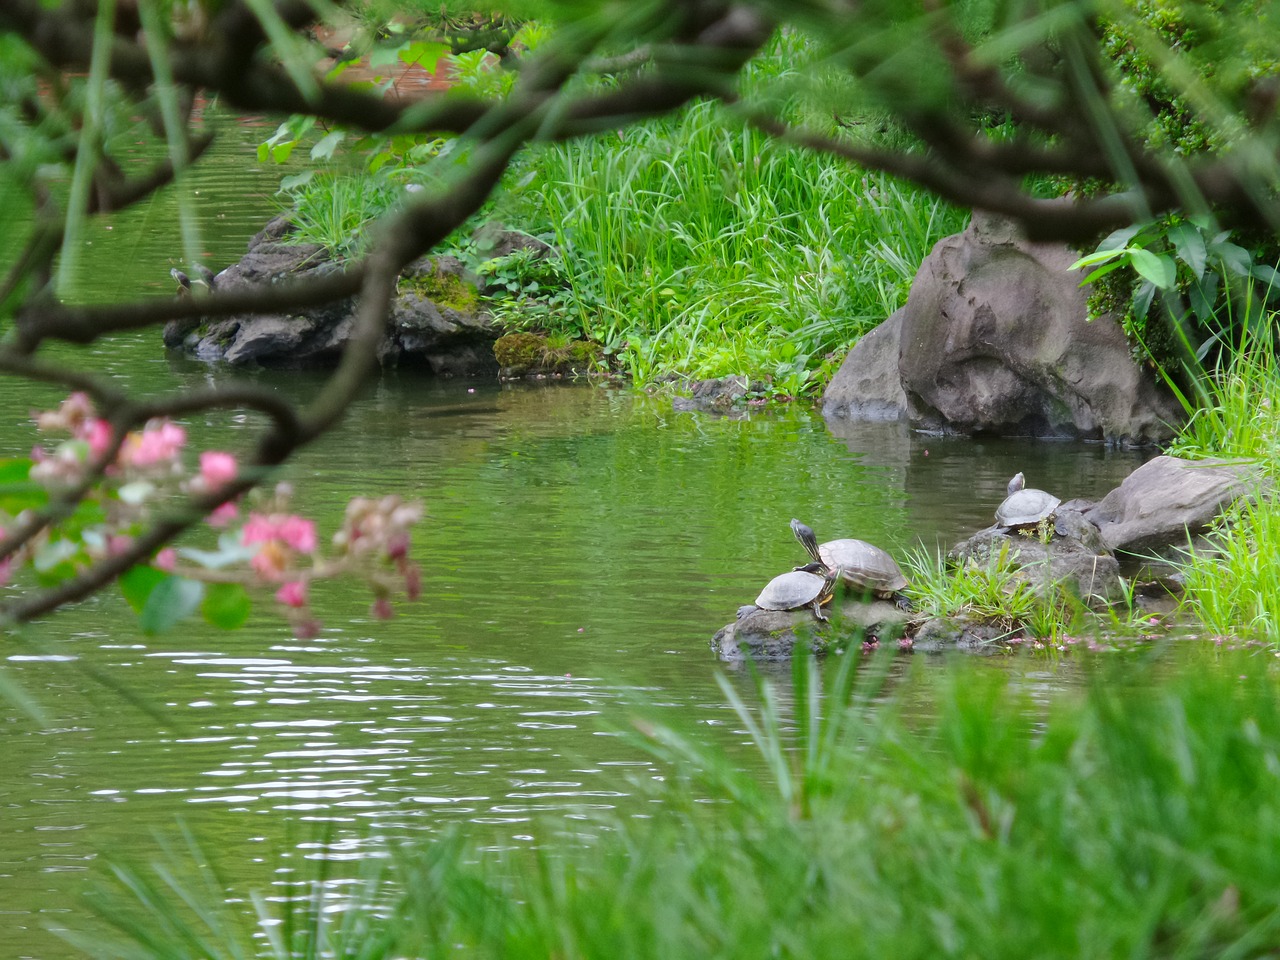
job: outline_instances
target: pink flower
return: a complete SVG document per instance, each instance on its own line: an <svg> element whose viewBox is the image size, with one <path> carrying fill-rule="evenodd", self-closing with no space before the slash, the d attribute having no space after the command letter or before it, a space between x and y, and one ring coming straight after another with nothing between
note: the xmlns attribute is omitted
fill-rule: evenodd
<svg viewBox="0 0 1280 960"><path fill-rule="evenodd" d="M200 454L200 476L208 489L215 489L233 480L237 476L238 465L235 457L229 453L217 451L205 451Z"/></svg>
<svg viewBox="0 0 1280 960"><path fill-rule="evenodd" d="M243 542L249 544L275 540L292 549L302 553L311 553L316 550L318 543L314 521L294 515L278 515L264 516L253 512L243 529Z"/></svg>
<svg viewBox="0 0 1280 960"><path fill-rule="evenodd" d="M167 572L171 572L175 569L177 557L174 548L165 548L158 552L154 557L151 565L160 570Z"/></svg>
<svg viewBox="0 0 1280 960"><path fill-rule="evenodd" d="M388 598L384 597L377 597L374 602L371 608L371 613L376 619L387 620L394 618L394 610Z"/></svg>
<svg viewBox="0 0 1280 960"><path fill-rule="evenodd" d="M141 433L130 433L121 451L120 460L127 465L137 467L145 467L172 460L177 456L186 441L186 434L183 428L168 421L151 421Z"/></svg>
<svg viewBox="0 0 1280 960"><path fill-rule="evenodd" d="M289 552L277 540L267 540L249 562L254 571L266 580L280 580L288 568L290 559Z"/></svg>
<svg viewBox="0 0 1280 960"><path fill-rule="evenodd" d="M225 527L238 517L238 508L234 502L229 501L220 505L211 512L205 520L211 526L217 528Z"/></svg>
<svg viewBox="0 0 1280 960"><path fill-rule="evenodd" d="M249 544L269 541L275 538L276 525L271 518L257 513L251 513L242 530L242 538L245 545Z"/></svg>
<svg viewBox="0 0 1280 960"><path fill-rule="evenodd" d="M77 436L88 443L92 457L99 458L104 454L110 445L112 437L112 430L110 425L107 421L95 418L86 421L81 430L77 431Z"/></svg>
<svg viewBox="0 0 1280 960"><path fill-rule="evenodd" d="M304 607L307 603L307 585L301 581L290 581L283 584L278 590L275 595L276 600L289 607L298 608Z"/></svg>
<svg viewBox="0 0 1280 960"><path fill-rule="evenodd" d="M313 553L317 548L318 543L314 521L293 515L286 515L278 523L276 536L289 547L302 553Z"/></svg>

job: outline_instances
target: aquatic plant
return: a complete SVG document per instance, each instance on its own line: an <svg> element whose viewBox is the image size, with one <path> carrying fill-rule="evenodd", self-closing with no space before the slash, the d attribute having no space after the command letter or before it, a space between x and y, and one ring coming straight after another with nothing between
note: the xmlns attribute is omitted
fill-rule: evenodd
<svg viewBox="0 0 1280 960"><path fill-rule="evenodd" d="M1007 545L983 564L970 559L962 563L953 563L938 550L916 549L906 553L903 565L911 582L910 592L917 607L929 615L978 624L999 626L1011 640L1029 639L1051 642L1066 634L1087 629L1083 622L1088 607L1062 587L1035 576L1035 571L1020 568L1010 556Z"/></svg>
<svg viewBox="0 0 1280 960"><path fill-rule="evenodd" d="M178 845L156 865L118 861L114 894L99 889L94 902L125 939L93 938L95 957L216 957L422 956L616 958L1219 956L1260 956L1280 937L1280 865L1270 851L1280 808L1274 757L1280 752L1280 689L1269 657L1183 654L1093 661L1079 684L1054 685L972 663L892 678L895 657L846 655L822 670L809 659L796 660L789 683L758 680L754 696L722 683L744 748L717 746L639 711L632 734L662 764L663 776L636 783L646 814L539 823L540 844L497 852L479 835L407 842L381 857L368 857L348 883L338 880L342 860L319 855L306 859L316 874L273 895L228 893L200 844Z"/></svg>

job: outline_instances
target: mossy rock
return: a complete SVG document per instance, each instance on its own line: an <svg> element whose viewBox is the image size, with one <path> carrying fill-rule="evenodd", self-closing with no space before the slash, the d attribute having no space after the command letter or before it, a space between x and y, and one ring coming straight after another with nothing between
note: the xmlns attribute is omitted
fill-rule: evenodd
<svg viewBox="0 0 1280 960"><path fill-rule="evenodd" d="M501 377L508 379L529 376L571 376L584 375L600 367L604 357L602 345L593 341L576 340L561 344L554 343L546 336L528 332L516 332L500 337L494 344L494 354L501 369Z"/></svg>
<svg viewBox="0 0 1280 960"><path fill-rule="evenodd" d="M458 276L451 273L419 273L415 275L402 277L400 283L401 292L413 292L421 298L461 312L470 313L475 311L478 301L478 292L475 286Z"/></svg>

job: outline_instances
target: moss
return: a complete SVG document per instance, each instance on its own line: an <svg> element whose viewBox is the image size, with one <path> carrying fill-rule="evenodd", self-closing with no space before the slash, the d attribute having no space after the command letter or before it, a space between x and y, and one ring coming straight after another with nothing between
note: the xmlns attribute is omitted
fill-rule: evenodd
<svg viewBox="0 0 1280 960"><path fill-rule="evenodd" d="M604 357L603 348L599 343L587 340L575 340L557 344L543 335L525 332L506 334L494 343L494 354L499 364L510 377L530 373L559 374L584 373L599 366Z"/></svg>
<svg viewBox="0 0 1280 960"><path fill-rule="evenodd" d="M409 291L436 304L463 312L474 312L479 297L477 289L471 284L452 274L441 274L427 273L408 278L401 278L401 289Z"/></svg>
<svg viewBox="0 0 1280 960"><path fill-rule="evenodd" d="M527 369L538 365L546 350L546 339L532 333L512 333L504 336L495 341L494 348L495 357L501 367Z"/></svg>

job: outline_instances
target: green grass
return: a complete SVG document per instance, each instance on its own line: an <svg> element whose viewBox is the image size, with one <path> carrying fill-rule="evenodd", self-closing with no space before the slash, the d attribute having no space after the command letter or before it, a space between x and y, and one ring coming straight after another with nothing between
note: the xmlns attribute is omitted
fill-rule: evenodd
<svg viewBox="0 0 1280 960"><path fill-rule="evenodd" d="M1227 653L1214 660L1203 647L1142 662L1129 655L1096 658L1078 686L1025 682L985 663L952 664L947 670L915 670L890 682L892 656L840 658L821 672L808 660L797 661L789 683L762 684L751 708L732 684L723 684L746 745L728 750L644 718L635 725L664 772L637 785L651 800L645 816L580 822L579 832L565 836L563 819L539 824L542 846L496 853L479 836L407 845L387 860L373 860L363 885L316 884L317 896L286 906L257 897L258 910L283 921L255 940L258 918L244 906L221 902L219 883L199 893L201 851L165 867L118 870L128 893L102 904L107 917L145 943L113 949L95 938L95 957L270 956L581 958L897 958L1250 957L1270 955L1280 935L1280 863L1273 851L1280 820L1280 690L1270 658Z"/></svg>
<svg viewBox="0 0 1280 960"><path fill-rule="evenodd" d="M490 217L553 242L565 255L556 277L498 294L497 313L506 324L599 340L616 365L642 384L670 374L695 379L741 374L770 382L770 393L791 396L817 392L854 341L902 305L919 264L937 240L962 228L968 216L915 188L825 155L785 146L744 125L719 103L697 102L674 116L636 124L602 137L534 147L515 162L494 201L454 239L459 252L502 280L527 272L527 266L486 263L468 240L474 225ZM300 240L322 243L341 256L359 253L369 224L393 205L407 181L434 188L433 146L398 143L376 175L318 177L295 190ZM780 34L746 70L742 82L746 98L785 99L784 115L855 135L815 108L838 82L813 90L813 74L801 65L816 56L816 47L796 33Z"/></svg>
<svg viewBox="0 0 1280 960"><path fill-rule="evenodd" d="M1183 566L1185 581L1183 614L1220 636L1259 639L1280 645L1280 528L1280 517L1274 501L1275 483L1280 480L1280 368L1270 336L1239 346L1221 371L1203 381L1205 399L1193 412L1170 453L1193 458L1218 457L1250 463L1272 487L1257 502L1243 504L1227 514L1210 535L1210 546L1195 551Z"/></svg>
<svg viewBox="0 0 1280 960"><path fill-rule="evenodd" d="M743 373L772 380L778 393L812 393L851 343L902 305L920 262L938 239L963 227L963 215L917 189L821 155L778 145L765 135L735 123L720 105L700 102L673 119L632 126L614 137L543 147L515 177L520 186L500 206L503 218L550 239L564 252L572 297L556 322L610 346L626 371L641 383L669 373L697 379Z"/></svg>

